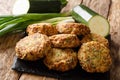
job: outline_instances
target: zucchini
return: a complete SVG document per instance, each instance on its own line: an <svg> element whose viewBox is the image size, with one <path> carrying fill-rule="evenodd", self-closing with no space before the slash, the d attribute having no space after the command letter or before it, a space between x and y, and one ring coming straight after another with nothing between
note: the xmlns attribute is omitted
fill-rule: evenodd
<svg viewBox="0 0 120 80"><path fill-rule="evenodd" d="M77 6L73 8L71 13L73 18L78 22L79 22L83 23L89 27L92 33L95 33L105 37L109 34L110 30L110 26L108 21L106 20L108 19L106 19L102 16L92 10L87 7L83 5L78 5L80 6Z"/></svg>
<svg viewBox="0 0 120 80"><path fill-rule="evenodd" d="M16 0L16 1L13 7L12 13L15 15L23 14L30 13L58 13L62 10L60 9L67 4L67 1L65 0Z"/></svg>

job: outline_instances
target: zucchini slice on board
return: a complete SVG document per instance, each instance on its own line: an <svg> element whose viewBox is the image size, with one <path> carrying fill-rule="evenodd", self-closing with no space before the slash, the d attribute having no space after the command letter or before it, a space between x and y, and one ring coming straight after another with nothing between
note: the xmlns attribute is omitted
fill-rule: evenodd
<svg viewBox="0 0 120 80"><path fill-rule="evenodd" d="M30 13L58 13L62 10L60 9L67 4L67 0L16 0L16 1L13 7L12 13L15 15L23 14Z"/></svg>
<svg viewBox="0 0 120 80"><path fill-rule="evenodd" d="M100 35L105 37L109 34L110 30L110 26L108 21L106 20L108 19L106 19L102 16L92 10L87 7L83 5L78 5L80 6L77 6L73 8L71 13L73 18L78 22L80 22L86 24L90 29L92 33L100 34Z"/></svg>

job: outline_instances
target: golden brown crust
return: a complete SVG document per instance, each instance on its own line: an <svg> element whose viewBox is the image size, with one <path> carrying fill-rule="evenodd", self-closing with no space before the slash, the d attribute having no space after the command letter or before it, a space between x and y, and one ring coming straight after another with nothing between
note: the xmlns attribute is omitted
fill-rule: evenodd
<svg viewBox="0 0 120 80"><path fill-rule="evenodd" d="M107 39L100 35L99 34L91 33L92 34L85 35L81 41L81 43L85 43L91 41L97 41L103 44L107 47L109 47L109 43Z"/></svg>
<svg viewBox="0 0 120 80"><path fill-rule="evenodd" d="M49 38L53 45L53 47L58 48L72 48L80 46L80 41L76 35L74 34L58 34L56 35L50 36Z"/></svg>
<svg viewBox="0 0 120 80"><path fill-rule="evenodd" d="M84 43L92 41L92 35L90 34L83 36L82 40L81 38L81 43Z"/></svg>
<svg viewBox="0 0 120 80"><path fill-rule="evenodd" d="M104 72L108 71L112 63L111 58L109 53L110 51L106 46L100 43L95 41L91 41L91 42L84 43L81 47L78 52L78 58L83 69L87 71L88 72Z"/></svg>
<svg viewBox="0 0 120 80"><path fill-rule="evenodd" d="M18 42L17 43L15 48L16 54L17 57L21 59L28 60L32 61L37 60L44 57L47 52L51 49L51 43L48 37L45 35L37 33L34 34L29 36L27 36L25 37Z"/></svg>
<svg viewBox="0 0 120 80"><path fill-rule="evenodd" d="M82 35L86 35L90 33L90 31L89 27L86 26L80 23L60 23L56 25L57 29L59 32L59 33L66 34L71 34Z"/></svg>
<svg viewBox="0 0 120 80"><path fill-rule="evenodd" d="M53 48L51 52L48 54L46 56L44 60L44 64L50 69L65 72L63 71L67 71L71 69L75 68L75 67L77 64L77 53L75 52L71 49L63 49Z"/></svg>
<svg viewBox="0 0 120 80"><path fill-rule="evenodd" d="M92 33L91 32L92 37L92 41L97 41L103 44L107 47L109 47L109 43L107 39L104 37L98 34Z"/></svg>
<svg viewBox="0 0 120 80"><path fill-rule="evenodd" d="M54 27L52 24L48 23L35 23L37 24L32 24L28 26L26 32L27 30L28 35L35 34L33 33L38 33L45 34L49 36L57 34L58 32L55 25Z"/></svg>

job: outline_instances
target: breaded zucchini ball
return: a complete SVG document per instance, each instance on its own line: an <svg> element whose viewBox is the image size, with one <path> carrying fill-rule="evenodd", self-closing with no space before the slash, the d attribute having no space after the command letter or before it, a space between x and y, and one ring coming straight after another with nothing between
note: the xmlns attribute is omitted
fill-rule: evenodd
<svg viewBox="0 0 120 80"><path fill-rule="evenodd" d="M49 54L47 54L44 60L44 64L51 70L54 70L64 72L75 68L77 64L77 53L75 52L71 49L63 49L53 48Z"/></svg>
<svg viewBox="0 0 120 80"><path fill-rule="evenodd" d="M90 33L90 31L89 27L86 26L80 23L60 23L56 25L56 27L59 32L59 33L66 34L71 34L82 35L86 35Z"/></svg>
<svg viewBox="0 0 120 80"><path fill-rule="evenodd" d="M17 57L21 59L28 60L32 61L37 60L44 57L47 52L48 54L48 52L51 48L51 43L48 37L45 35L37 33L34 34L29 36L27 36L25 37L18 42L17 43L15 48L16 54Z"/></svg>
<svg viewBox="0 0 120 80"><path fill-rule="evenodd" d="M53 45L53 47L58 48L74 48L80 46L80 41L76 35L74 34L58 34L56 35L50 36L49 38Z"/></svg>
<svg viewBox="0 0 120 80"><path fill-rule="evenodd" d="M28 26L26 31L28 34L29 35L36 33L38 33L45 34L49 36L57 34L58 32L56 28L56 26L55 26L50 23L34 23L36 24L32 24Z"/></svg>
<svg viewBox="0 0 120 80"><path fill-rule="evenodd" d="M108 71L109 70L112 63L111 57L109 53L110 53L110 50L104 45L98 42L94 41L89 41L91 42L84 43L81 47L78 52L78 57L80 64L84 70L88 71L86 72L92 72L90 73L97 72L103 72L101 73Z"/></svg>

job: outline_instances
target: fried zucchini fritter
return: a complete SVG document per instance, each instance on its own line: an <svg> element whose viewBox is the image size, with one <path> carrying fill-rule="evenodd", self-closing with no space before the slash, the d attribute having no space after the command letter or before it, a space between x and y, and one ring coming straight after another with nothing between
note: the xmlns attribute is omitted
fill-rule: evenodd
<svg viewBox="0 0 120 80"><path fill-rule="evenodd" d="M97 72L104 72L108 71L112 63L111 57L109 53L110 53L110 50L104 45L96 41L89 41L91 42L84 43L81 47L78 52L78 57L80 64L84 70L88 71L86 72L92 72L90 73Z"/></svg>
<svg viewBox="0 0 120 80"><path fill-rule="evenodd" d="M71 34L82 35L86 35L90 33L90 31L89 27L86 26L80 23L60 23L56 25L56 27L59 32L59 33L66 34Z"/></svg>
<svg viewBox="0 0 120 80"><path fill-rule="evenodd" d="M49 36L57 34L58 32L56 28L56 26L54 26L50 23L35 23L37 24L32 24L28 26L26 31L28 34L29 35L36 33L38 33L45 34Z"/></svg>
<svg viewBox="0 0 120 80"><path fill-rule="evenodd" d="M53 47L58 48L74 48L80 46L80 41L76 35L74 34L58 34L56 35L50 36L49 38L53 45Z"/></svg>
<svg viewBox="0 0 120 80"><path fill-rule="evenodd" d="M37 60L44 57L47 52L48 54L48 52L51 48L51 43L48 37L45 35L37 33L34 34L29 36L27 36L25 37L18 42L17 43L15 48L16 54L17 57L21 59L28 60L32 61Z"/></svg>
<svg viewBox="0 0 120 80"><path fill-rule="evenodd" d="M77 53L75 52L71 49L63 49L53 48L51 52L48 54L46 56L44 60L44 64L50 69L63 72L67 71L71 69L75 68L75 67L77 64Z"/></svg>
<svg viewBox="0 0 120 80"><path fill-rule="evenodd" d="M92 33L91 34L85 35L81 41L81 43L85 43L91 41L97 41L103 44L107 47L109 47L109 43L107 39L104 37L98 34Z"/></svg>

